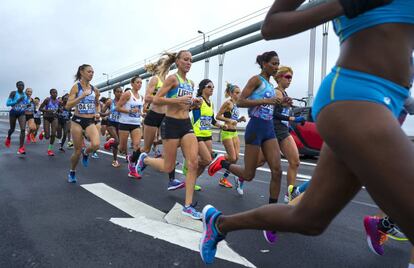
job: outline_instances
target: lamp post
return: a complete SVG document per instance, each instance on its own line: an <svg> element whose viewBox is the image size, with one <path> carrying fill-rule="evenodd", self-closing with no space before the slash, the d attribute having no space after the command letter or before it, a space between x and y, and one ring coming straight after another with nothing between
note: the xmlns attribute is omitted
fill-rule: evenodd
<svg viewBox="0 0 414 268"><path fill-rule="evenodd" d="M209 57L205 59L205 63L204 78L207 79L209 75L209 62L210 58ZM206 39L206 35L203 31L199 30L198 29L198 33L203 35L203 48L205 48Z"/></svg>
<svg viewBox="0 0 414 268"><path fill-rule="evenodd" d="M109 74L105 73L102 73L102 75L106 76L107 80L106 83L108 87L109 85ZM111 92L109 89L108 94L108 98L111 98Z"/></svg>

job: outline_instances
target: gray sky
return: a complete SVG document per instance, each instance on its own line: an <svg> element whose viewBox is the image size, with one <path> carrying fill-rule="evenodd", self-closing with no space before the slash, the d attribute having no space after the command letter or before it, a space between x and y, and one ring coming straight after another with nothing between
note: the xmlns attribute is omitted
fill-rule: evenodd
<svg viewBox="0 0 414 268"><path fill-rule="evenodd" d="M137 64L144 59L157 54L180 43L199 36L197 29L207 32L246 15L271 5L273 0L246 1L222 0L197 1L191 0L170 1L162 0L143 1L121 0L116 1L80 0L67 1L58 0L3 0L0 12L0 23L2 30L0 34L0 107L4 107L9 92L15 89L15 82L22 79L28 87L32 87L35 95L43 98L47 96L50 88L57 88L60 95L73 85L73 76L78 66L84 63L92 64L95 71L94 84L105 81L104 71L114 77L121 71L128 71L141 66ZM291 66L294 71L294 77L288 92L291 96L301 98L307 95L308 72L309 64L309 31L286 39L267 42L263 41L226 53L225 58L224 81L229 81L243 87L249 78L258 72L258 67L254 63L257 55L270 50L276 50L283 65ZM329 24L328 61L328 72L334 64L339 52L338 41ZM317 35L315 77L315 94L320 82L322 29L318 26ZM188 76L197 84L204 76L204 62L194 64ZM218 60L215 56L210 63L210 77L217 85ZM408 134L414 135L414 119L408 118L405 129ZM227 31L233 31L263 19L263 15ZM213 39L223 35L219 34L211 37ZM187 48L197 45L192 43Z"/></svg>

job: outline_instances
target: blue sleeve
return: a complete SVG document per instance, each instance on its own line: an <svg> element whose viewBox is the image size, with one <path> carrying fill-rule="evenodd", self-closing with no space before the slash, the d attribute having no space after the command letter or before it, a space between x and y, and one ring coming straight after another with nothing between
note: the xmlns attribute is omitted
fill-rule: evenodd
<svg viewBox="0 0 414 268"><path fill-rule="evenodd" d="M9 98L8 97L6 105L9 106L14 106L17 102L16 98L14 97L13 99Z"/></svg>

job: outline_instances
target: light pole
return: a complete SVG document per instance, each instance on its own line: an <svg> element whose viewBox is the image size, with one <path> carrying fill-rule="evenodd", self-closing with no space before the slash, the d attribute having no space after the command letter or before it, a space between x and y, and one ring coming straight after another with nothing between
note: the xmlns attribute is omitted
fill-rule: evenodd
<svg viewBox="0 0 414 268"><path fill-rule="evenodd" d="M209 75L209 62L210 58L209 57L205 59L205 63L204 78L207 79ZM203 35L203 48L205 48L206 39L206 35L203 31L199 30L198 29L198 33ZM208 51L207 53L209 53Z"/></svg>
<svg viewBox="0 0 414 268"><path fill-rule="evenodd" d="M105 73L102 73L102 75L106 76L107 80L106 83L108 87L109 85L109 74ZM108 94L108 98L111 98L111 92L109 89Z"/></svg>

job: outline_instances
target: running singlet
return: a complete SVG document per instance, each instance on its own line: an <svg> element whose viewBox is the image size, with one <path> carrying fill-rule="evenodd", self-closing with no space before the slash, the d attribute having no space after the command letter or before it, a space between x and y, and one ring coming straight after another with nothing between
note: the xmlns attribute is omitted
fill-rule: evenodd
<svg viewBox="0 0 414 268"><path fill-rule="evenodd" d="M212 123L215 123L214 116L214 109L212 103L209 106L208 104L204 99L199 109L195 109L191 112L193 113L192 122L194 132L197 137L208 137L212 136L212 132L211 129Z"/></svg>
<svg viewBox="0 0 414 268"><path fill-rule="evenodd" d="M223 115L226 119L227 118L237 121L239 120L239 110L236 104L233 104L233 108L228 112L224 112Z"/></svg>
<svg viewBox="0 0 414 268"><path fill-rule="evenodd" d="M10 97L7 101L7 106L12 106L11 111L14 111L20 113L25 111L29 102L29 100L27 96L24 92L22 93L17 92L19 91L15 91L15 94L13 99L10 99ZM24 99L19 102L16 102L22 97L24 97Z"/></svg>
<svg viewBox="0 0 414 268"><path fill-rule="evenodd" d="M60 107L58 117L64 120L69 120L72 114L71 111L66 110L64 107Z"/></svg>
<svg viewBox="0 0 414 268"><path fill-rule="evenodd" d="M41 116L41 112L38 108L37 111L35 108L34 115L33 113L34 118L39 118L40 120Z"/></svg>
<svg viewBox="0 0 414 268"><path fill-rule="evenodd" d="M274 112L275 114L278 113L284 116L290 117L291 107L285 107L281 105L276 105L275 108ZM289 121L283 120L277 119L279 118L274 118L275 124L280 123L286 126L287 127L289 127ZM282 91L281 92L283 95L283 97L287 97L288 96L286 92Z"/></svg>
<svg viewBox="0 0 414 268"><path fill-rule="evenodd" d="M35 105L33 101L34 100L29 100L29 103L28 103L26 108L25 111L32 114L35 112Z"/></svg>
<svg viewBox="0 0 414 268"><path fill-rule="evenodd" d="M267 99L274 98L275 96L275 91L273 85L270 83L260 75L259 76L259 77L262 82L260 86L255 90L253 92L249 97L250 100ZM250 117L254 117L259 118L265 120L272 120L273 118L274 105L270 104L263 104L258 106L252 107L248 109L248 113Z"/></svg>
<svg viewBox="0 0 414 268"><path fill-rule="evenodd" d="M169 98L175 98L184 96L189 95L193 95L193 93L194 89L192 85L191 80L187 79L185 82L177 73L176 76L179 82L179 84L176 88L172 89L167 93L166 97Z"/></svg>
<svg viewBox="0 0 414 268"><path fill-rule="evenodd" d="M123 124L141 125L141 112L143 105L142 98L143 97L139 96L138 100L131 91L130 95L131 94L129 99L123 107L129 111L130 111L135 108L138 108L138 112L134 113L131 112L127 113L120 113L120 115L119 122Z"/></svg>
<svg viewBox="0 0 414 268"><path fill-rule="evenodd" d="M366 12L352 19L349 19L345 16L341 16L333 20L334 31L338 36L341 43L355 33L365 29L371 27L381 24L390 23L399 23L414 24L414 0L395 0L387 5L376 8Z"/></svg>
<svg viewBox="0 0 414 268"><path fill-rule="evenodd" d="M50 97L48 102L45 106L45 110L49 111L53 111L54 112L58 111L59 105L59 100L56 99L54 100L51 98Z"/></svg>
<svg viewBox="0 0 414 268"><path fill-rule="evenodd" d="M158 81L156 85L152 94L152 96L155 96L160 88L163 86L163 83L159 77L160 76L155 76L157 77L157 81ZM147 105L147 109L150 109L151 103Z"/></svg>
<svg viewBox="0 0 414 268"><path fill-rule="evenodd" d="M119 122L120 116L120 112L116 110L116 103L115 99L113 99L111 105L110 110L110 114L108 118L109 121L114 122Z"/></svg>
<svg viewBox="0 0 414 268"><path fill-rule="evenodd" d="M96 113L96 109L95 105L96 97L94 88L91 84L91 94L90 94L81 100L77 105L77 109L79 114L94 114ZM78 93L76 97L78 97L82 95L83 91L83 89L80 83L80 82L77 83L78 87Z"/></svg>

